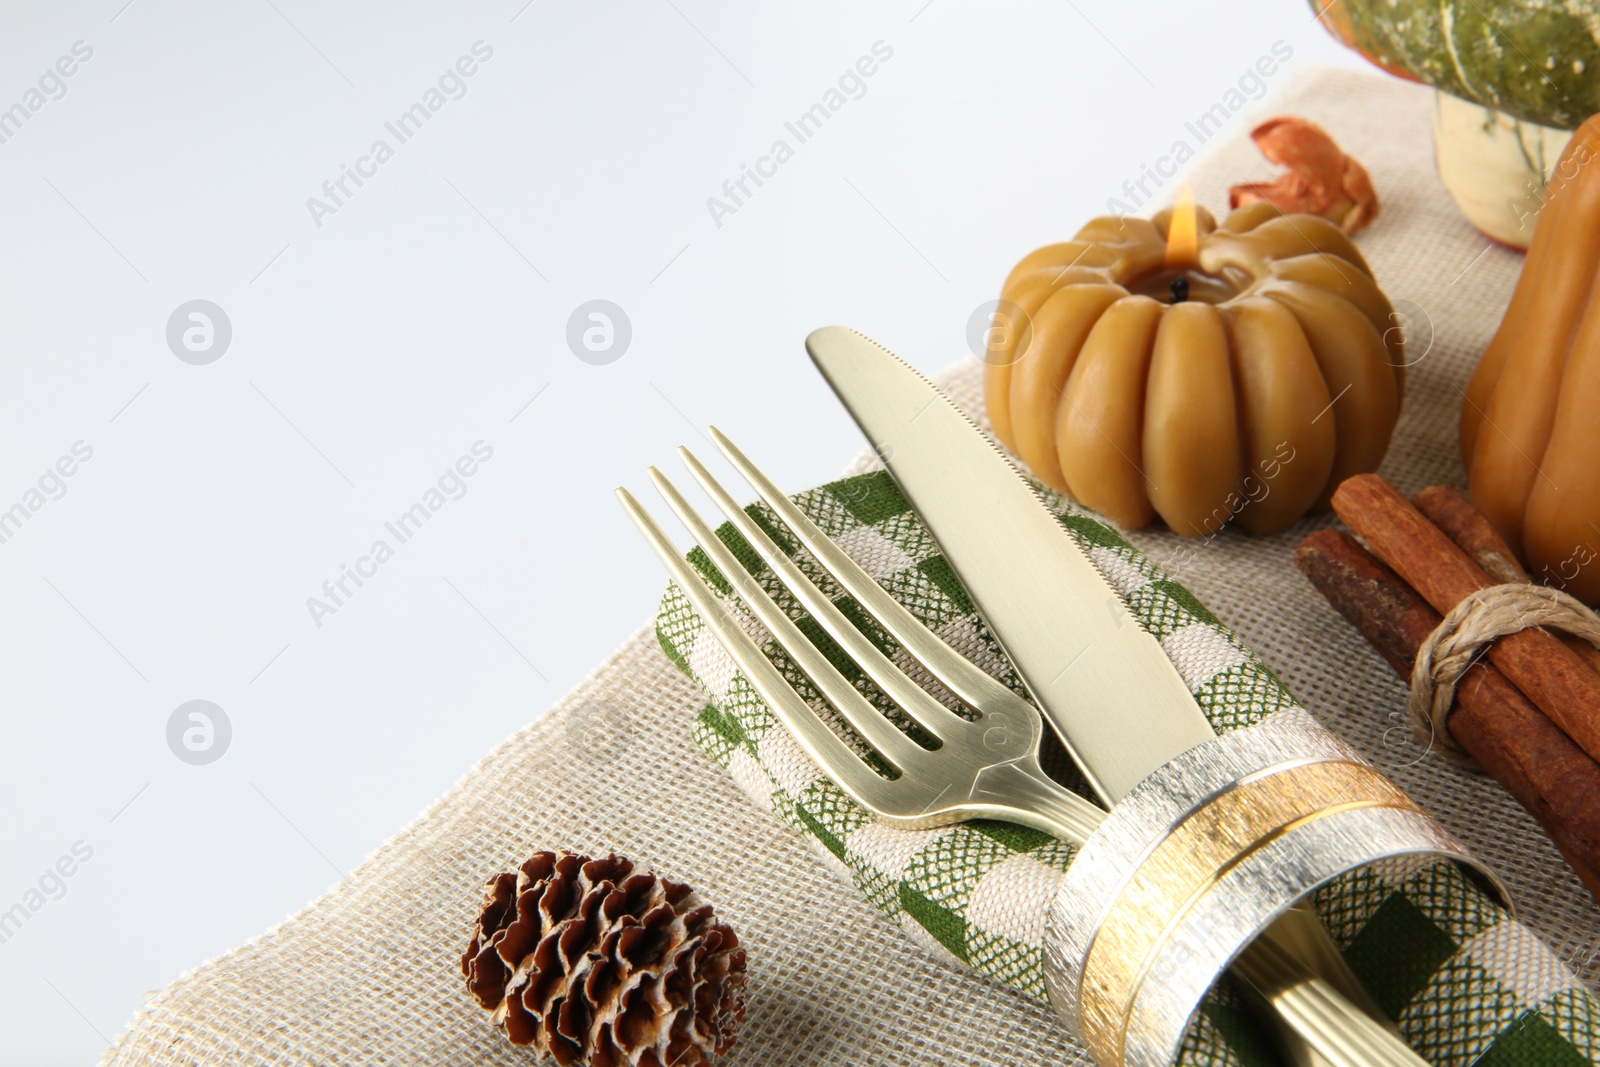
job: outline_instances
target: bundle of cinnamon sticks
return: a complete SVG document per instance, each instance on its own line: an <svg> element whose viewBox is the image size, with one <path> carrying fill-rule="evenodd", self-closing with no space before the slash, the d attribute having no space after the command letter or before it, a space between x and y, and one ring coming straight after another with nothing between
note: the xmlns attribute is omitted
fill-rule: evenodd
<svg viewBox="0 0 1600 1067"><path fill-rule="evenodd" d="M1600 651L1535 627L1499 638L1461 678L1445 726L1455 742L1535 816L1597 901L1600 895ZM1449 487L1428 487L1408 500L1377 475L1361 475L1344 481L1333 497L1333 509L1365 544L1338 530L1322 530L1303 539L1296 553L1296 566L1402 676L1409 679L1419 649L1450 610L1471 593L1497 584L1529 581L1509 547L1463 494Z"/></svg>

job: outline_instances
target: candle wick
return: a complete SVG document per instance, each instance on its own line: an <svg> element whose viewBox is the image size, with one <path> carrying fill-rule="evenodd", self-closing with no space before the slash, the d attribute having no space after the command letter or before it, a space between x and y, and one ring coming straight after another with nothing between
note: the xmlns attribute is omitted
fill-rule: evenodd
<svg viewBox="0 0 1600 1067"><path fill-rule="evenodd" d="M1170 284L1171 304L1177 304L1186 301L1189 295L1189 278L1181 275L1172 279Z"/></svg>

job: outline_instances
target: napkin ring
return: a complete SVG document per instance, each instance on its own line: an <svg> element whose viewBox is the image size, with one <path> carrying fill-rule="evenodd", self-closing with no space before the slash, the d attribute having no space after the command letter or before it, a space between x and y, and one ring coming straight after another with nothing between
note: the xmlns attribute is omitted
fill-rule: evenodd
<svg viewBox="0 0 1600 1067"><path fill-rule="evenodd" d="M1384 776L1300 709L1293 709L1195 747L1156 770L1121 801L1075 857L1048 911L1044 974L1051 997L1102 1067L1166 1067L1174 1061L1192 1016L1215 981L1247 944L1306 894L1344 873L1389 857L1435 854L1478 870L1505 900L1504 887L1456 839Z"/></svg>

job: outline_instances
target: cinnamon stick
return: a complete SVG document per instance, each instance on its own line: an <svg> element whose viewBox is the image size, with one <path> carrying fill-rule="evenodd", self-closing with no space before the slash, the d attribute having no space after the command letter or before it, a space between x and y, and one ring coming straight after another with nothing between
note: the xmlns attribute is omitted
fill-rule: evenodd
<svg viewBox="0 0 1600 1067"><path fill-rule="evenodd" d="M1468 595L1497 583L1383 478L1365 473L1345 480L1332 496L1333 509L1370 549L1442 615ZM1600 760L1600 677L1574 652L1553 635L1537 627L1504 636L1489 646L1487 655L1499 670L1589 755Z"/></svg>
<svg viewBox="0 0 1600 1067"><path fill-rule="evenodd" d="M1530 578L1516 559L1514 552L1490 522L1463 493L1453 487L1433 486L1419 491L1410 498L1417 509L1460 547L1482 570L1497 582L1530 582ZM1594 670L1600 671L1600 650L1579 638L1559 634L1560 639Z"/></svg>
<svg viewBox="0 0 1600 1067"><path fill-rule="evenodd" d="M1455 740L1535 817L1595 898L1600 898L1600 767L1542 714L1498 669L1480 659L1459 680L1456 705L1445 724ZM1294 563L1329 601L1403 677L1409 678L1417 652L1442 617L1396 575L1343 532L1324 529L1301 541Z"/></svg>
<svg viewBox="0 0 1600 1067"><path fill-rule="evenodd" d="M1529 581L1529 577L1516 558L1515 553L1490 522L1460 490L1447 486L1434 486L1420 490L1410 498L1414 506L1457 545L1490 577L1500 583Z"/></svg>

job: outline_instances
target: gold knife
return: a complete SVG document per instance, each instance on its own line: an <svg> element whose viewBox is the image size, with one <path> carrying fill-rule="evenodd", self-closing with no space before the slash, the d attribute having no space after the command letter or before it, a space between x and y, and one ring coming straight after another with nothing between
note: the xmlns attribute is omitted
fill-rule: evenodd
<svg viewBox="0 0 1600 1067"><path fill-rule="evenodd" d="M1043 714L1103 803L1113 806L1151 773L1197 745L1214 741L1217 736L1160 643L1139 625L1118 595L1004 454L928 380L882 346L852 329L835 326L816 330L805 341L811 358L869 440L946 559ZM1426 1062L1409 1049L1348 968L1313 913L1302 907L1291 911L1265 934L1281 951L1278 971L1247 976L1274 1009L1288 1050L1302 1067L1426 1067Z"/></svg>

